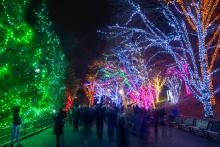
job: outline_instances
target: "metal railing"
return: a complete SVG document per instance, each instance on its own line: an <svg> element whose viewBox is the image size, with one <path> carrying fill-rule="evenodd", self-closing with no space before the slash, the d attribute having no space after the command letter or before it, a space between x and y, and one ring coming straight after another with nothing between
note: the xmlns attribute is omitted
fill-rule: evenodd
<svg viewBox="0 0 220 147"><path fill-rule="evenodd" d="M22 139L29 136L34 134L47 128L53 126L54 123L53 116L46 116L48 117L43 117L43 118L26 123L24 123L21 125L20 132L20 139ZM10 127L0 128L0 147L3 146L5 146L10 143L11 135L11 125Z"/></svg>

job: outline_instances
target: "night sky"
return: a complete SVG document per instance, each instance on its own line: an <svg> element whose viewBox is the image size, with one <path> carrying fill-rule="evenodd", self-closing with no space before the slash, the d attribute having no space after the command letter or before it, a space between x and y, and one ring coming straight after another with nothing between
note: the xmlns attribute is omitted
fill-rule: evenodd
<svg viewBox="0 0 220 147"><path fill-rule="evenodd" d="M55 28L61 39L63 43L64 49L68 59L69 64L69 68L68 68L70 72L75 71L75 76L78 78L83 78L87 71L87 65L100 56L104 48L105 44L101 36L97 32L98 29L102 29L109 23L110 9L109 3L105 0L49 0L49 14L53 22L54 22Z"/></svg>

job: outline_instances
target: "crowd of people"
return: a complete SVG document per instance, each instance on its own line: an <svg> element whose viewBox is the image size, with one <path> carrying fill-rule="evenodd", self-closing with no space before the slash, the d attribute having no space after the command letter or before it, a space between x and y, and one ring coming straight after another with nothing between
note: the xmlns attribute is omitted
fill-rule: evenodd
<svg viewBox="0 0 220 147"><path fill-rule="evenodd" d="M144 141L143 145L146 146L146 142L149 135L149 126L153 125L154 129L154 134L157 138L158 134L158 125L161 129L162 135L166 132L166 121L172 121L178 115L177 111L172 111L167 114L166 110L163 108L152 111L148 111L137 106L132 107L124 109L123 107L119 108L114 105L103 105L99 104L93 107L86 106L82 106L75 104L67 114L61 109L59 113L56 115L55 120L54 133L57 139L57 147L61 146L59 137L63 134L63 129L66 118L73 127L75 131L78 131L79 127L82 127L82 132L81 130L82 135L81 139L82 145L88 146L88 144L92 127L95 125L97 134L97 138L100 142L103 137L103 128L106 124L107 131L107 135L110 143L116 141L118 146L128 146L128 139L130 135L134 136L140 140L140 144L143 140Z"/></svg>
<svg viewBox="0 0 220 147"><path fill-rule="evenodd" d="M92 107L84 105L80 107L79 103L72 106L69 112L65 112L61 107L59 111L54 117L54 133L56 136L56 141L57 147L61 147L62 145L60 139L63 134L64 126L68 119L69 124L73 126L74 131L78 131L80 125L81 129L81 139L82 145L87 146L90 138L91 130L94 125L96 126L97 138L100 142L103 137L103 132L104 125L106 125L107 131L107 135L110 143L113 142L117 142L117 145L126 147L128 144L128 139L130 135L134 136L139 139L140 144L144 140L143 145L146 146L147 144L146 142L150 133L149 126L153 126L154 137L158 137L158 125L163 136L166 132L166 125L174 120L179 114L178 110L179 109L175 108L168 112L164 108L148 111L150 110L143 109L136 106L126 108L122 107L117 107L113 104L105 105L99 104ZM21 123L21 119L19 114L20 108L16 106L13 110L13 116L11 136L11 147L14 145L14 139L16 143L19 144L20 129Z"/></svg>
<svg viewBox="0 0 220 147"><path fill-rule="evenodd" d="M124 107L117 107L113 104L105 105L100 104L90 107L85 105L81 106L75 103L67 114L61 107L58 113L54 117L54 133L56 136L56 141L57 147L61 147L63 145L60 141L61 136L63 136L63 131L65 123L68 118L70 125L72 125L75 131L78 131L80 125L82 129L81 141L84 146L88 145L91 129L95 125L96 126L97 138L101 141L103 137L103 128L105 124L107 127L107 135L110 142L117 142L118 146L127 146L128 142L129 135L133 135L141 141L139 142L146 141L149 135L149 126L153 126L155 138L158 136L158 125L161 129L162 135L164 135L166 131L166 122L173 121L179 114L177 107L173 109L168 113L164 108L148 111L137 106L130 107L125 109ZM21 119L19 114L20 108L16 106L13 110L13 116L11 136L11 147L14 145L14 139L16 143L19 144L20 129L21 123ZM146 146L147 142L143 142L144 146Z"/></svg>

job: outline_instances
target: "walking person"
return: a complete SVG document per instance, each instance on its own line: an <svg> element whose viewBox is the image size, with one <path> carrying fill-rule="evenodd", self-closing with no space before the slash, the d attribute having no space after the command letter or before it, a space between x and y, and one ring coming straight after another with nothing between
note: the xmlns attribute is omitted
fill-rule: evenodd
<svg viewBox="0 0 220 147"><path fill-rule="evenodd" d="M161 108L163 109L160 109L160 119L159 117L161 127L162 129L162 136L166 136L167 134L166 129L166 125L165 120L166 112L165 108Z"/></svg>
<svg viewBox="0 0 220 147"><path fill-rule="evenodd" d="M115 130L116 120L117 122L117 117L116 110L110 107L109 107L106 113L107 117L107 124L108 128L107 133L108 131L108 136L109 140L111 140L112 141L114 137Z"/></svg>
<svg viewBox="0 0 220 147"><path fill-rule="evenodd" d="M63 133L64 123L65 122L64 119L66 117L65 113L62 109L61 107L60 110L56 117L55 118L54 133L56 136L56 145L57 143L56 147L61 147L60 141L60 137Z"/></svg>
<svg viewBox="0 0 220 147"><path fill-rule="evenodd" d="M122 112L118 117L118 147L126 147L128 146L127 139L127 135L128 135L126 131L127 123L126 117L124 113Z"/></svg>
<svg viewBox="0 0 220 147"><path fill-rule="evenodd" d="M146 147L149 146L149 129L150 115L148 111L142 108L141 112L142 118L142 120L140 130L140 145L138 146L142 147Z"/></svg>
<svg viewBox="0 0 220 147"><path fill-rule="evenodd" d="M11 137L11 145L9 146L13 147L14 141L14 139L16 139L16 143L19 145L20 128L21 124L21 119L19 114L20 110L20 107L18 106L14 108L13 111L13 120L12 124Z"/></svg>
<svg viewBox="0 0 220 147"><path fill-rule="evenodd" d="M77 103L73 110L73 116L74 130L77 131L78 130L80 115L80 111L79 106Z"/></svg>
<svg viewBox="0 0 220 147"><path fill-rule="evenodd" d="M156 138L158 135L158 130L159 116L159 112L160 111L156 110L155 109L153 118L154 128L154 134Z"/></svg>
<svg viewBox="0 0 220 147"><path fill-rule="evenodd" d="M98 105L96 108L95 114L96 118L96 122L97 136L99 139L102 139L103 130L104 118L104 112L102 111L104 111L102 107L100 106L102 105Z"/></svg>
<svg viewBox="0 0 220 147"><path fill-rule="evenodd" d="M81 117L81 120L83 125L82 136L81 138L83 145L88 146L90 134L92 125L92 115L91 110L88 106L84 106Z"/></svg>

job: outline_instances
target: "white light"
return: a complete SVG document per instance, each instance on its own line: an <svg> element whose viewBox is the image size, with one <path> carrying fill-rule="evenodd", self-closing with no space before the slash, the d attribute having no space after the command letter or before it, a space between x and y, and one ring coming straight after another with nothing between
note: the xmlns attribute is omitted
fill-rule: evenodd
<svg viewBox="0 0 220 147"><path fill-rule="evenodd" d="M121 95L124 93L123 89L120 89L119 91L119 95L120 93Z"/></svg>
<svg viewBox="0 0 220 147"><path fill-rule="evenodd" d="M53 113L57 112L55 111L57 110L53 110Z"/></svg>
<svg viewBox="0 0 220 147"><path fill-rule="evenodd" d="M38 68L34 70L36 71L34 72L39 73L40 71L40 69Z"/></svg>

